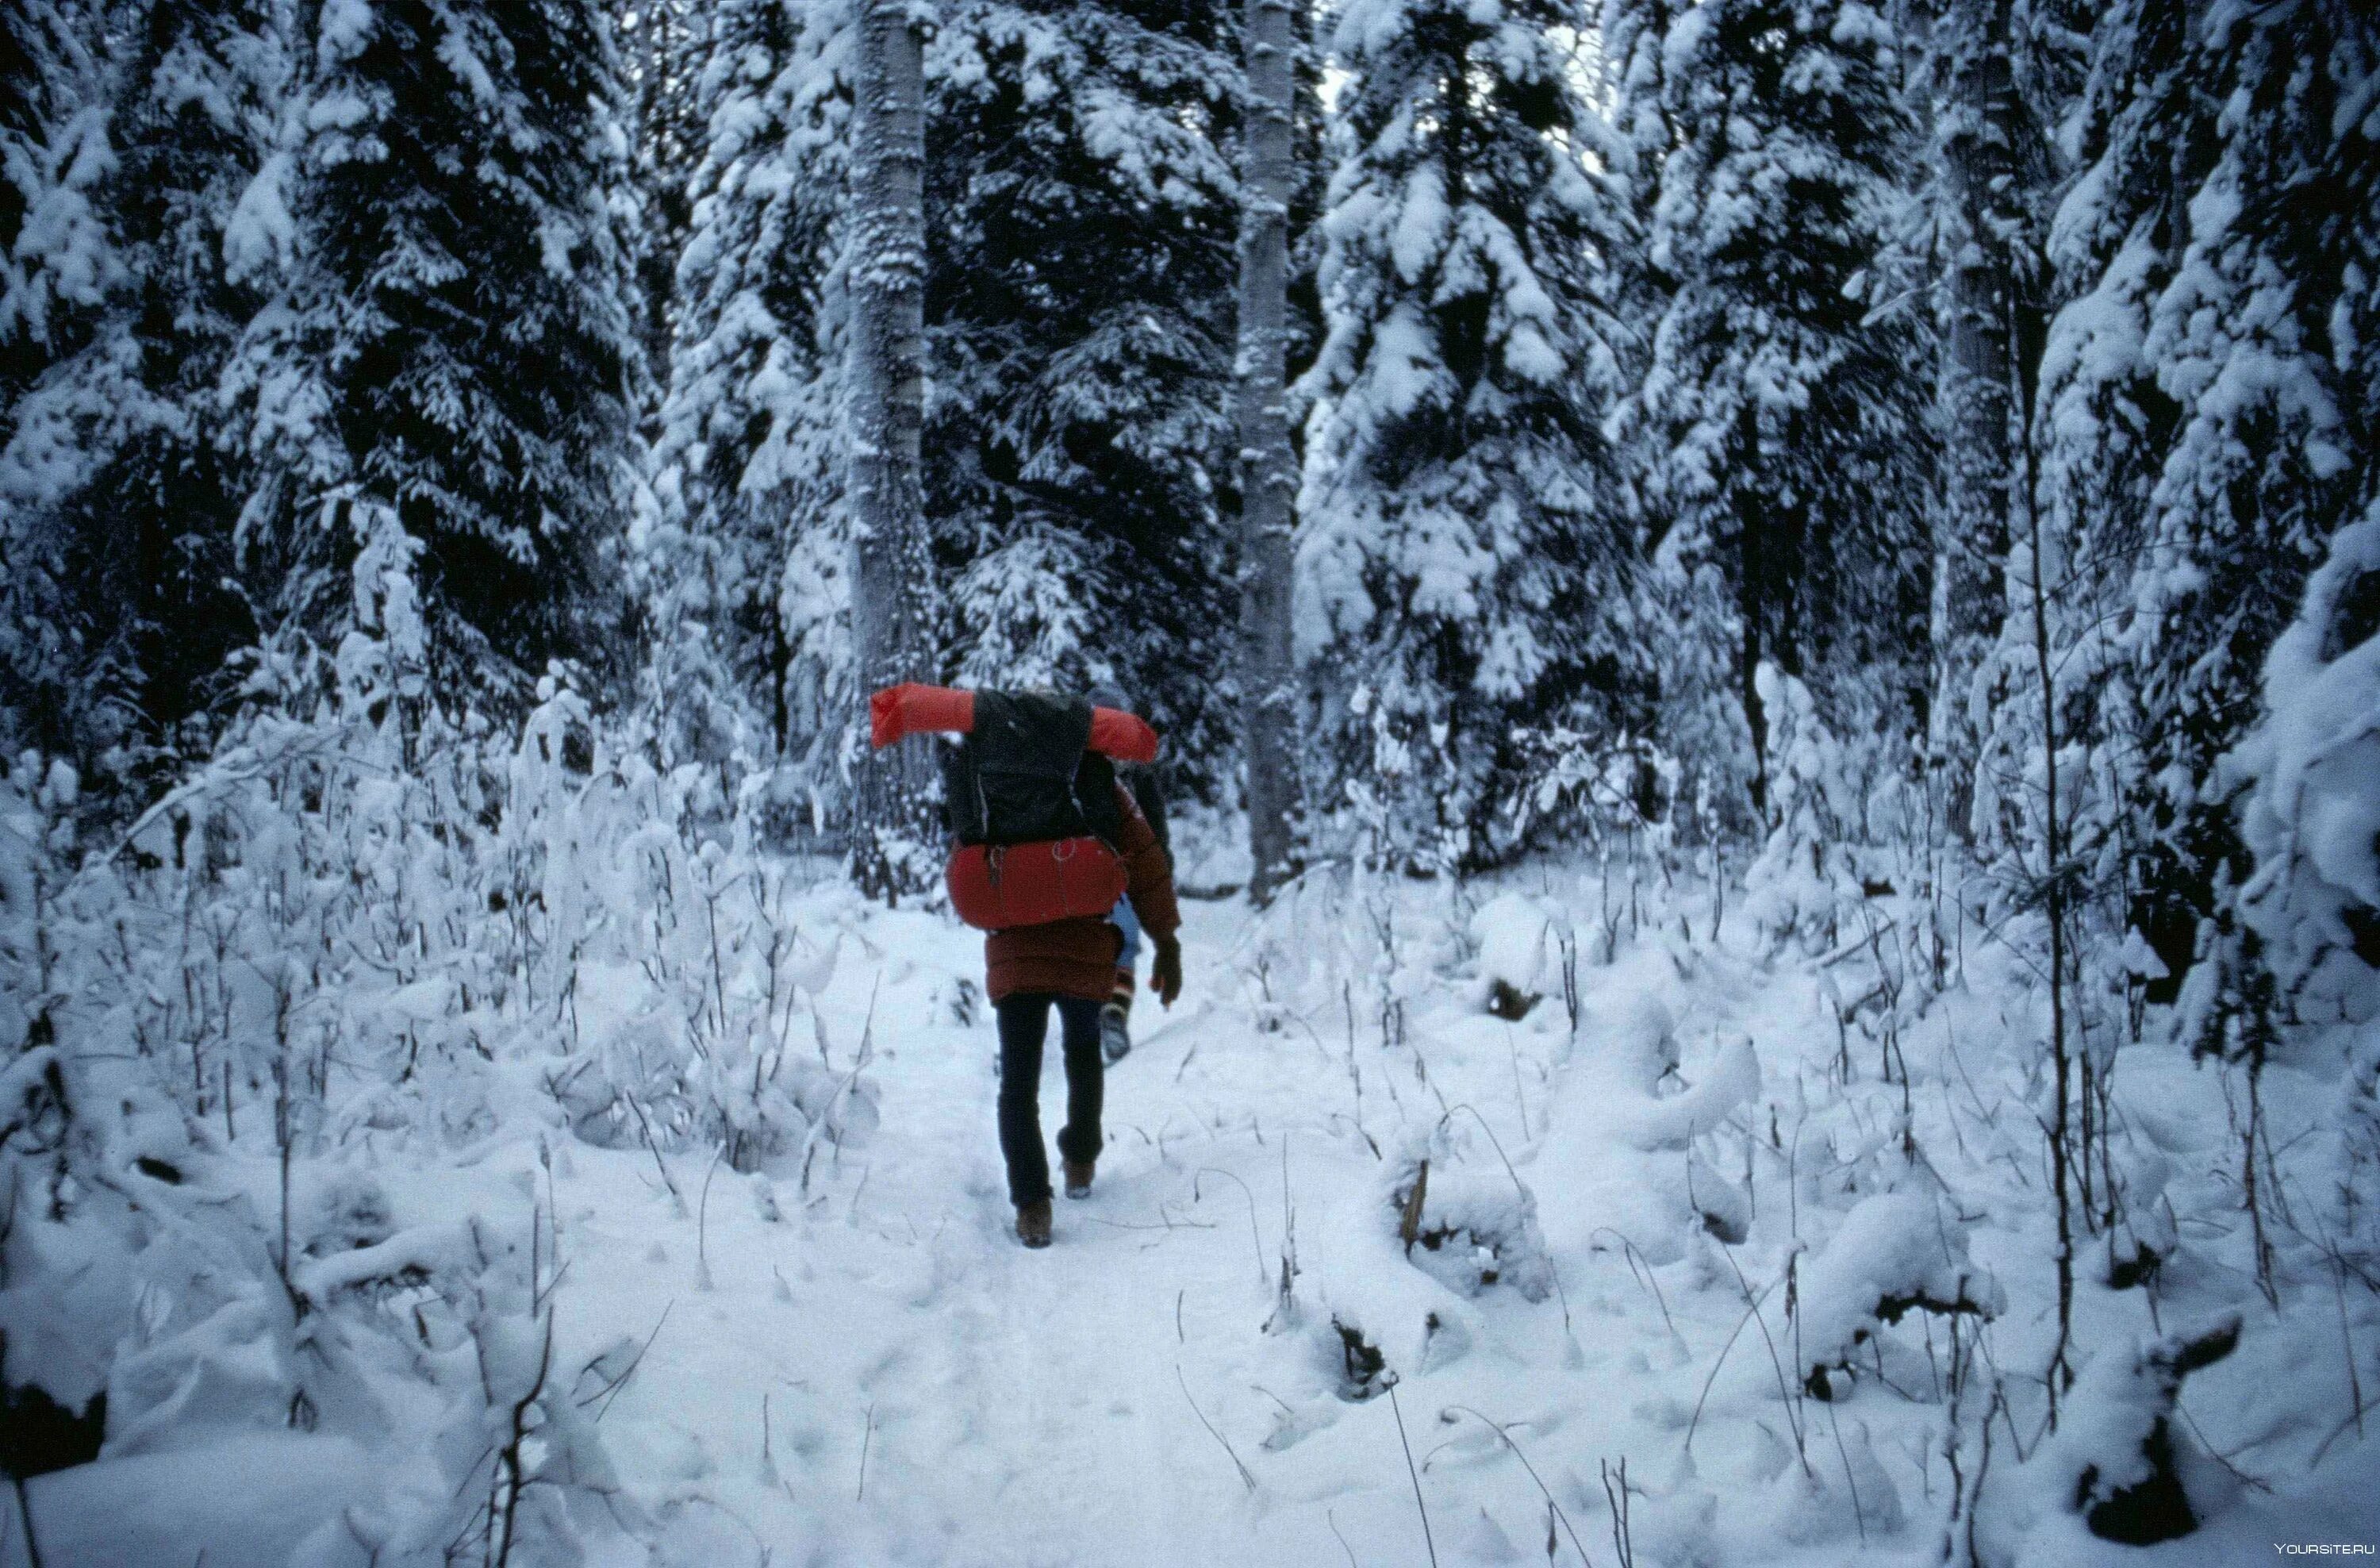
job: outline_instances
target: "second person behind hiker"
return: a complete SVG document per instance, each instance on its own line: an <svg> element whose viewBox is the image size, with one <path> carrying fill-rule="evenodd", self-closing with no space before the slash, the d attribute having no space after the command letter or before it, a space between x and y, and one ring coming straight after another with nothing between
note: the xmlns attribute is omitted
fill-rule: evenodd
<svg viewBox="0 0 2380 1568"><path fill-rule="evenodd" d="M1113 991L1101 1011L1101 1035L1104 1058L1112 1066L1132 1050L1128 1021L1138 986L1137 967L1144 943L1141 927L1128 893L1117 901L1109 918L1121 934L1122 944L1115 966ZM1171 870L1172 850L1164 800L1154 764L1127 763L1118 766L1118 776L1151 828ZM1089 700L1116 710L1129 711L1130 704L1119 687L1094 687Z"/></svg>

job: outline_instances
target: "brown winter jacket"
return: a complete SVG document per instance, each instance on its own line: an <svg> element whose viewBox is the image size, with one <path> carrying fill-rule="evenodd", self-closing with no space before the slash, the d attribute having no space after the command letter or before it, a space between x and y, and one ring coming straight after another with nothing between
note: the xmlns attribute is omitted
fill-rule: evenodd
<svg viewBox="0 0 2380 1568"><path fill-rule="evenodd" d="M986 937L987 990L994 1003L1013 993L1044 992L1105 1002L1113 991L1116 962L1122 948L1122 932L1103 917L1088 917L995 931ZM1129 790L1115 788L1123 824L1118 845L1127 875L1127 896L1144 929L1154 938L1171 937L1180 927L1180 917L1168 857Z"/></svg>

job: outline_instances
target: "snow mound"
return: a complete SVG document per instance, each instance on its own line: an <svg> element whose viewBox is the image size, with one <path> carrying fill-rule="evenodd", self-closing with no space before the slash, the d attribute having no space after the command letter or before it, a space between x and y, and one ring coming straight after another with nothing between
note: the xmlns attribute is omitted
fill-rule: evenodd
<svg viewBox="0 0 2380 1568"><path fill-rule="evenodd" d="M1505 892L1481 906L1470 921L1469 935L1478 949L1478 1004L1517 1015L1530 1003L1560 988L1561 940L1568 930L1568 917L1543 899L1517 892Z"/></svg>
<svg viewBox="0 0 2380 1568"><path fill-rule="evenodd" d="M1424 1185L1410 1259L1417 1267L1465 1296L1475 1296L1498 1283L1508 1285L1529 1302L1541 1302L1552 1294L1554 1280L1533 1191L1502 1170L1434 1163L1409 1175L1390 1196L1390 1212L1404 1213L1418 1181Z"/></svg>
<svg viewBox="0 0 2380 1568"><path fill-rule="evenodd" d="M1680 1058L1674 1015L1657 996L1634 991L1626 997L1620 1014L1608 1027L1607 1055L1611 1067L1641 1093L1651 1095L1659 1082L1679 1067Z"/></svg>
<svg viewBox="0 0 2380 1568"><path fill-rule="evenodd" d="M1614 1130L1641 1150L1684 1148L1694 1137L1710 1132L1758 1094L1761 1080L1758 1058L1749 1039L1739 1037L1720 1044L1715 1056L1680 1093L1661 1098L1651 1098L1622 1107L1614 1116Z"/></svg>
<svg viewBox="0 0 2380 1568"><path fill-rule="evenodd" d="M1898 1322L1910 1309L1996 1318L2006 1307L1998 1281L1970 1259L1962 1230L1943 1222L1931 1201L1912 1194L1888 1193L1867 1198L1851 1210L1829 1243L1800 1272L1798 1287L1799 1340L1804 1387L1822 1401L1834 1398L1832 1371L1846 1366L1853 1351L1887 1324Z"/></svg>
<svg viewBox="0 0 2380 1568"><path fill-rule="evenodd" d="M240 1433L198 1447L101 1461L31 1478L25 1502L34 1520L44 1564L226 1563L285 1563L302 1538L370 1492L374 1474L371 1456L352 1440L334 1436L285 1431ZM12 1529L0 1543L0 1568L16 1568L26 1562L21 1535Z"/></svg>
<svg viewBox="0 0 2380 1568"><path fill-rule="evenodd" d="M2171 1421L2185 1378L2228 1356L2238 1346L2244 1320L2232 1310L2197 1331L2110 1348L2092 1357L2071 1390L2058 1431L2019 1478L2051 1537L2071 1538L2078 1525L2098 1538L2140 1548L2188 1535L2238 1497L2239 1483Z"/></svg>

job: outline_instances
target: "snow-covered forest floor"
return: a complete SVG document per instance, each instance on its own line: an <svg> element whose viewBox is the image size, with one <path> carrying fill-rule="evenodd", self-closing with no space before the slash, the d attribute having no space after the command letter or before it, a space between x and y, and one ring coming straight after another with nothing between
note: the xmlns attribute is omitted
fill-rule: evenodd
<svg viewBox="0 0 2380 1568"><path fill-rule="evenodd" d="M203 1155L147 1142L176 1197L254 1215L267 1280L278 1230L298 1312L196 1269L179 1298L152 1282L113 1373L110 1458L32 1479L24 1495L49 1563L363 1562L362 1545L518 1527L517 1561L686 1563L1592 1562L1600 1564L1933 1562L1973 1509L1988 1554L2032 1563L2241 1562L2284 1544L2380 1536L2380 1443L2364 1442L2380 1315L2324 1236L2342 1167L2333 1080L2274 1064L2261 1085L2277 1211L2273 1300L2260 1295L2238 1185L2241 1077L2154 1042L2116 1054L2109 1166L2131 1221L2082 1242L2073 1392L2058 1435L2040 1438L2056 1299L2032 990L1980 931L1940 992L1920 983L1900 943L1916 914L1885 896L1840 912L1831 942L1777 941L1772 909L1615 862L1540 868L1495 886L1314 873L1262 915L1235 899L1188 906L1186 993L1169 1014L1143 1003L1137 1049L1109 1075L1106 1151L1089 1200L1060 1203L1053 1250L1014 1245L991 1124L993 1051L978 938L941 912L869 906L827 868L756 857L743 868L771 906L682 922L610 873L580 795L573 874L617 902L566 910L555 879L537 900L596 954L508 1040L463 1050L491 1009L448 957L340 999L347 1044L327 1049L321 1112L276 1116L270 1081ZM2136 1372L2142 1345L2238 1314L2239 1350L2184 1382L2170 1442L2204 1530L2144 1554L2086 1535L2072 1500L2141 1445L2160 1408ZM789 1087L672 1115L685 1085L629 1092L624 1063L690 1040L703 1070ZM34 1320L28 1300L73 1315L83 1268L154 1270L163 1240L111 1260L80 1226L83 1260L12 1293L11 1329L88 1342L90 1325ZM364 1072L374 1027L449 1066ZM651 826L623 816L609 844L661 867ZM2165 1261L2130 1289L2108 1280L2144 1244ZM693 945L599 941L674 921ZM517 1507L487 1507L511 1463L527 1482ZM591 1074L623 1086L616 1100L571 1087ZM731 1047L718 1017L761 1021Z"/></svg>

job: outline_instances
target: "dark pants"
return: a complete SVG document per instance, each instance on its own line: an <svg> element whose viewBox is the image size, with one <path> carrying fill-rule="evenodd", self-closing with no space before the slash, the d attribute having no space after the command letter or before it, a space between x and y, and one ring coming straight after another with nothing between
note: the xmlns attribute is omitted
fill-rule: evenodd
<svg viewBox="0 0 2380 1568"><path fill-rule="evenodd" d="M1049 1165L1040 1130L1038 1091L1049 1010L1054 1003L1060 1015L1068 1096L1068 1121L1056 1138L1062 1158L1080 1162L1094 1161L1103 1144L1100 1124L1104 1071L1100 1042L1099 1002L1038 992L1012 994L995 1004L1001 1048L998 1107L999 1130L1012 1201L1020 1206L1051 1197Z"/></svg>

